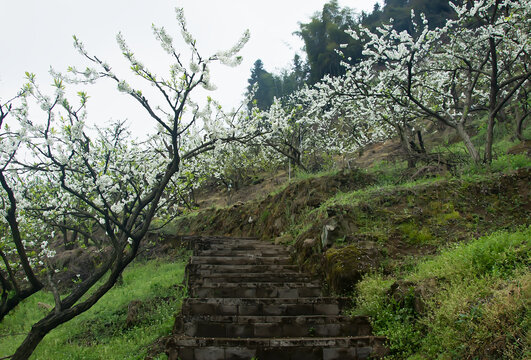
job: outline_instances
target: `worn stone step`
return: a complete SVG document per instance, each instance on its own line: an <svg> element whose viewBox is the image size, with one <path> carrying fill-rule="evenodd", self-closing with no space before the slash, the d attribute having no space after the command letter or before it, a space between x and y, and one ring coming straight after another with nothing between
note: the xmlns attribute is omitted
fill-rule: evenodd
<svg viewBox="0 0 531 360"><path fill-rule="evenodd" d="M275 246L274 244L254 239L212 239L214 240L202 241L193 241L189 243L189 248L195 251L196 250L221 249L219 248L229 249L241 247L242 249L249 248L274 248L281 249L285 250L286 248L282 246Z"/></svg>
<svg viewBox="0 0 531 360"><path fill-rule="evenodd" d="M245 250L266 249L275 249L279 251L284 251L289 252L289 247L279 246L274 244L262 242L260 243L246 243L248 242L234 245L232 245L229 247L223 244L215 243L205 244L204 250L221 250L229 248L235 250Z"/></svg>
<svg viewBox="0 0 531 360"><path fill-rule="evenodd" d="M190 243L193 244L209 244L214 246L218 246L231 247L235 245L239 245L239 244L243 245L247 244L252 245L258 244L259 245L268 245L278 247L284 247L284 245L279 246L271 242L258 239L240 238L217 238L219 239L197 240Z"/></svg>
<svg viewBox="0 0 531 360"><path fill-rule="evenodd" d="M196 286L192 285L189 288L189 293L191 297L206 298L206 297L215 298L283 298L306 297L322 296L321 288L318 284L295 282L297 283L248 283L242 282L240 283L228 283L205 285L200 285Z"/></svg>
<svg viewBox="0 0 531 360"><path fill-rule="evenodd" d="M358 317L352 318L339 316L317 315L283 316L232 316L210 315L198 316L183 316L180 324L176 320L176 329L188 336L205 337L239 337L243 338L266 337L308 337L312 336L325 337L352 336L365 336L371 334L371 327L367 317Z"/></svg>
<svg viewBox="0 0 531 360"><path fill-rule="evenodd" d="M195 241L201 241L210 242L219 241L223 242L240 241L250 241L265 242L255 237L234 237L214 236L199 236L201 237L197 237Z"/></svg>
<svg viewBox="0 0 531 360"><path fill-rule="evenodd" d="M227 360L256 358L260 360L337 360L366 359L370 356L378 357L384 354L384 338L368 336L372 331L367 317L350 318L341 315L341 311L352 300L343 298L323 298L320 281L307 274L301 273L290 257L290 248L278 246L251 238L230 239L219 237L191 237L189 243L194 253L186 269L189 297L183 301L181 313L175 321L174 336L168 338L166 349L171 360Z"/></svg>
<svg viewBox="0 0 531 360"><path fill-rule="evenodd" d="M215 245L222 245L226 247L229 247L237 245L263 244L274 245L270 242L268 242L254 238L207 238L209 239L191 240L190 245L194 246L198 244Z"/></svg>
<svg viewBox="0 0 531 360"><path fill-rule="evenodd" d="M260 257L249 255L251 256L192 256L190 262L192 264L208 264L233 265L287 265L292 264L291 258L287 256L273 257Z"/></svg>
<svg viewBox="0 0 531 360"><path fill-rule="evenodd" d="M195 251L218 250L229 250L227 249L236 250L255 250L260 249L269 250L273 250L289 252L290 248L282 246L277 246L270 244L266 243L254 242L236 242L236 243L228 245L221 244L217 243L198 243L191 246L191 249Z"/></svg>
<svg viewBox="0 0 531 360"><path fill-rule="evenodd" d="M195 274L200 276L218 273L260 273L272 272L281 273L299 273L299 268L297 265L285 264L241 264L237 265L233 264L206 264L202 263L200 264L196 263L187 265L187 272L190 274Z"/></svg>
<svg viewBox="0 0 531 360"><path fill-rule="evenodd" d="M263 273L245 273L241 274L229 273L212 273L207 275L189 274L189 285L194 285L201 284L206 285L224 283L249 282L268 282L273 283L296 282L312 283L319 285L321 281L303 273L287 273L265 272Z"/></svg>
<svg viewBox="0 0 531 360"><path fill-rule="evenodd" d="M257 298L253 299L237 298L187 298L183 300L182 309L182 315L241 315L239 316L254 315L286 316L303 315L339 315L344 308L351 305L351 298L313 297L309 298Z"/></svg>
<svg viewBox="0 0 531 360"><path fill-rule="evenodd" d="M384 355L386 351L383 345L385 338L370 336L321 338L317 337L309 338L284 338L280 339L268 338L204 338L180 336L175 336L168 339L166 345L169 352L169 360L227 360L244 359L248 360L254 357L260 360L362 360L367 359L371 356L375 357Z"/></svg>
<svg viewBox="0 0 531 360"><path fill-rule="evenodd" d="M285 251L277 249L254 249L242 250L226 249L222 250L212 249L207 250L201 250L194 253L195 256L207 256L222 257L226 256L230 257L243 256L268 257L289 257L289 253Z"/></svg>

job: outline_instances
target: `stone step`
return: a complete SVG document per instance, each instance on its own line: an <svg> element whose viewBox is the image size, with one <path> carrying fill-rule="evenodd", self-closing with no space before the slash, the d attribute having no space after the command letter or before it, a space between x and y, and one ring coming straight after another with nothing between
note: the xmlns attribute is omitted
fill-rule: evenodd
<svg viewBox="0 0 531 360"><path fill-rule="evenodd" d="M253 299L235 298L187 298L183 300L182 309L182 315L233 315L237 316L256 315L283 316L308 315L339 315L342 309L351 305L351 299L347 298L313 297L308 298L257 298Z"/></svg>
<svg viewBox="0 0 531 360"><path fill-rule="evenodd" d="M259 257L250 255L252 256L192 256L190 262L192 264L233 265L287 265L292 264L291 258L286 256L276 257Z"/></svg>
<svg viewBox="0 0 531 360"><path fill-rule="evenodd" d="M300 273L286 273L267 272L263 273L245 273L241 274L229 273L213 273L207 275L189 274L189 284L196 285L200 284L205 285L224 283L251 282L268 282L273 283L298 282L313 283L319 285L320 281L306 274Z"/></svg>
<svg viewBox="0 0 531 360"><path fill-rule="evenodd" d="M275 249L279 251L284 251L289 252L289 248L282 246L281 248L277 245L261 242L263 243L245 243L234 245L228 247L225 245L217 243L203 244L205 245L204 250L223 250L229 248L235 250L244 250L267 249Z"/></svg>
<svg viewBox="0 0 531 360"><path fill-rule="evenodd" d="M249 241L266 242L254 237L234 237L214 236L202 236L198 238L201 241L211 242L216 241L228 242L233 241Z"/></svg>
<svg viewBox="0 0 531 360"><path fill-rule="evenodd" d="M289 248L250 238L233 239L218 237L195 237L188 240L194 254L186 268L189 297L183 301L181 313L175 321L174 335L168 338L165 348L171 360L229 360L255 358L261 360L352 360L366 359L371 356L379 357L385 354L384 338L371 336L371 327L367 317L346 317L341 315L342 309L349 305L352 299L322 297L321 282L313 277L301 272L292 262Z"/></svg>
<svg viewBox="0 0 531 360"><path fill-rule="evenodd" d="M372 336L321 338L317 337L307 338L283 338L279 339L271 338L204 338L181 336L173 336L167 340L166 347L169 351L169 360L228 360L256 358L260 360L363 360L371 357L383 356L385 352L384 344L385 338Z"/></svg>
<svg viewBox="0 0 531 360"><path fill-rule="evenodd" d="M188 336L205 337L239 337L243 338L270 337L278 338L283 337L312 337L365 336L371 334L371 327L367 317L357 317L353 318L338 316L318 315L284 316L222 316L210 315L198 316L182 316L181 323L177 320L175 330Z"/></svg>
<svg viewBox="0 0 531 360"><path fill-rule="evenodd" d="M299 267L295 265L277 264L242 264L238 265L232 264L196 264L187 264L187 272L190 274L195 274L201 276L218 273L233 273L237 274L250 273L264 273L268 272L283 273L299 273Z"/></svg>
<svg viewBox="0 0 531 360"><path fill-rule="evenodd" d="M203 250L195 251L194 254L196 256L202 256L225 257L225 256L232 257L240 256L271 257L289 257L289 253L285 251L276 249L263 249L241 250L226 249L222 250L214 249L207 250Z"/></svg>
<svg viewBox="0 0 531 360"><path fill-rule="evenodd" d="M204 298L210 297L211 298L285 298L308 297L322 296L321 286L318 284L295 282L285 283L249 283L241 282L239 283L226 283L206 285L190 285L188 290L191 297Z"/></svg>
<svg viewBox="0 0 531 360"><path fill-rule="evenodd" d="M221 245L228 248L237 245L255 245L253 244L259 245L261 244L274 245L273 243L264 241L254 238L211 238L207 239L191 240L190 244L192 247L198 244L215 245Z"/></svg>

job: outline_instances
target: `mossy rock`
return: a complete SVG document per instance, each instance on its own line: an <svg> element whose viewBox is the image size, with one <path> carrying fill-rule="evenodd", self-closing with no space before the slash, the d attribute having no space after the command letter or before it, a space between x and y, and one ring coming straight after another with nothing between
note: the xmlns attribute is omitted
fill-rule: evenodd
<svg viewBox="0 0 531 360"><path fill-rule="evenodd" d="M324 269L327 282L331 291L335 293L345 293L351 291L357 282L361 280L362 276L368 272L375 269L379 262L379 252L376 243L370 242L365 243L351 244L343 247L328 249L324 255Z"/></svg>

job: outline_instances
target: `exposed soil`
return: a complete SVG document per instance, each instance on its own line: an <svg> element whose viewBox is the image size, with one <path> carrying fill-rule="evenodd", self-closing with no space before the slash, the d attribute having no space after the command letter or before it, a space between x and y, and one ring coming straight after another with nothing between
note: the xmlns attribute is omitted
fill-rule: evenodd
<svg viewBox="0 0 531 360"><path fill-rule="evenodd" d="M218 185L211 184L210 186L206 186L199 190L196 199L197 204L199 208L218 207L230 206L236 203L250 201L264 197L280 186L288 181L288 175L286 171L280 171L273 174L264 174L255 178L252 182L238 189L229 192L226 188Z"/></svg>
<svg viewBox="0 0 531 360"><path fill-rule="evenodd" d="M240 202L226 208L220 209L211 208L201 211L195 216L180 217L168 231L183 235L203 234L204 235L215 234L233 236L255 236L265 239L273 239L280 236L308 210L317 208L330 197L338 192L346 192L365 187L373 183L372 177L358 170L342 172L336 175L307 179L292 183L283 190L275 194L271 194L261 200L250 201L245 203Z"/></svg>

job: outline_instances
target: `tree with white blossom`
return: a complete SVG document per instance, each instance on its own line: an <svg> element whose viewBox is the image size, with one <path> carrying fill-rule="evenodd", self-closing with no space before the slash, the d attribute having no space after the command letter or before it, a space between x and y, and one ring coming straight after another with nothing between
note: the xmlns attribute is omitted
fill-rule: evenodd
<svg viewBox="0 0 531 360"><path fill-rule="evenodd" d="M426 19L421 15L422 24L414 24L416 34L395 31L391 25L382 25L375 33L363 28L359 31L350 30L351 37L365 36L367 40L363 54L368 60L378 64L379 79L374 90L382 95L386 95L397 104L402 105L405 96L416 107L418 112L428 118L455 129L463 141L472 159L477 163L482 159L467 130L467 126L475 115L486 114L486 137L484 161L488 163L492 160L493 129L498 115L510 102L516 93L529 82L531 71L528 66L530 46L529 12L531 8L529 0L506 1L498 0L481 0L473 2L465 2L461 5L452 5L457 15L456 20L449 20L443 28L429 30Z"/></svg>
<svg viewBox="0 0 531 360"><path fill-rule="evenodd" d="M22 99L27 95L27 87L17 94L14 98L0 104L0 167L1 199L0 210L1 214L0 221L0 256L2 261L0 267L1 300L0 305L0 321L22 301L41 289L43 284L36 274L26 247L27 242L25 238L19 214L18 202L20 198L17 191L20 187L21 182L13 168L14 161L21 144L25 139L25 131L14 131L7 122L12 113L22 110L16 107L15 101ZM18 270L22 270L25 281L18 276Z"/></svg>
<svg viewBox="0 0 531 360"><path fill-rule="evenodd" d="M387 93L381 93L378 88L380 72L375 71L376 64L370 59L354 65L342 63L347 69L345 75L338 77L326 77L320 82L315 85L318 98L327 99L327 103L321 106L322 117L343 119L339 127L347 129L350 135L349 140L356 145L352 149L394 137L398 135L402 148L411 167L415 165L418 148L413 148L415 133L415 129L418 125L419 114L411 107L407 98L395 99L390 98Z"/></svg>
<svg viewBox="0 0 531 360"><path fill-rule="evenodd" d="M255 136L255 132L220 115L220 109L210 101L202 108L191 100L190 95L197 88L213 89L208 66L217 61L233 67L242 61L238 53L250 37L247 31L234 47L205 58L197 50L196 41L188 31L182 10L177 8L177 18L183 39L189 50L190 61L185 63L165 29L153 26L153 32L164 50L173 61L167 77L158 76L141 63L128 46L120 33L117 37L119 46L133 73L158 91L158 99L149 98L114 72L109 64L88 52L80 40L74 37L74 45L90 65L84 71L71 67L66 75L54 72L54 94L50 96L40 89L33 75L29 74L28 81L29 96L42 107L44 121L36 121L33 113L19 112L17 116L20 126L27 134L26 143L32 155L18 160L27 171L39 173L55 186L57 198L41 210L47 219L59 219L66 216L80 217L105 229L108 249L101 265L86 279L79 282L66 297L55 296L55 308L34 325L11 359L26 359L49 331L89 309L113 286L125 268L136 256L142 239L150 229L155 216L163 217L175 211L176 199L168 194L168 188L187 187L185 172L194 165L194 159L224 143L234 141L243 142ZM130 139L127 132L120 123L95 133L90 127L86 111L87 93L79 92L79 99L74 102L68 99L66 86L70 83L91 83L102 78L113 80L119 90L134 99L157 126L158 132L141 141Z"/></svg>
<svg viewBox="0 0 531 360"><path fill-rule="evenodd" d="M287 159L292 166L307 170L307 161L310 154L338 154L355 149L360 145L352 138L357 138L359 129L349 128L344 121L344 114L339 115L328 110L328 94L314 87L306 86L282 99L275 99L271 107L265 111L261 111L255 108L250 116L251 121L261 134L254 143L260 147L269 149L270 156L276 160Z"/></svg>

